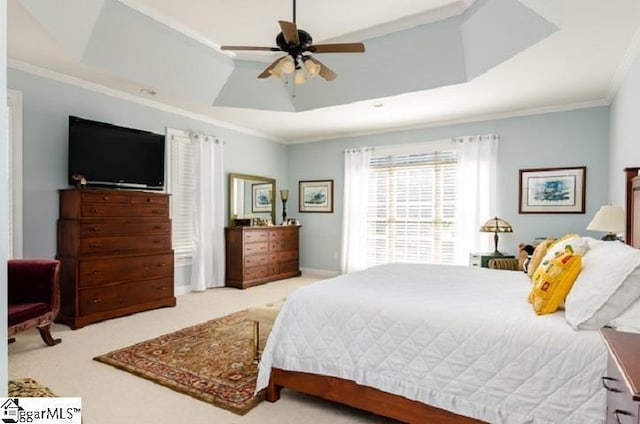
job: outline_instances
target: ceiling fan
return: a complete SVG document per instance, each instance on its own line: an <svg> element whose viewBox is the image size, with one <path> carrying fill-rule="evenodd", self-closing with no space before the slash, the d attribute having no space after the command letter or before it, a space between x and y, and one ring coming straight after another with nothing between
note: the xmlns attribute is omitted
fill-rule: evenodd
<svg viewBox="0 0 640 424"><path fill-rule="evenodd" d="M307 32L296 27L296 0L293 0L293 22L278 20L281 30L275 40L278 47L240 46L221 46L221 50L256 51L281 51L287 53L268 66L257 78L266 78L273 76L280 79L283 74L294 73L294 83L299 84L304 83L307 75L311 77L318 75L328 81L334 80L338 75L310 54L315 53L363 53L365 49L363 43L351 43L313 44L311 35Z"/></svg>

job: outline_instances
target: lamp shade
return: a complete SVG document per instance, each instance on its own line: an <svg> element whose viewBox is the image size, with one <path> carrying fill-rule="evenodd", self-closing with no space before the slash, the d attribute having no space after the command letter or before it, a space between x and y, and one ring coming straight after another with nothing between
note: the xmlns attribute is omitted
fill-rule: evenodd
<svg viewBox="0 0 640 424"><path fill-rule="evenodd" d="M621 233L625 230L625 210L620 206L612 206L607 205L601 206L598 211L587 227L587 230L608 232L608 235L613 235Z"/></svg>
<svg viewBox="0 0 640 424"><path fill-rule="evenodd" d="M510 224L496 216L488 221L480 227L480 232L490 232L494 233L494 250L493 255L499 256L503 254L498 251L498 233L502 233L513 232L513 229Z"/></svg>
<svg viewBox="0 0 640 424"><path fill-rule="evenodd" d="M503 220L497 217L494 217L486 222L480 229L480 232L513 232L513 229L510 224Z"/></svg>
<svg viewBox="0 0 640 424"><path fill-rule="evenodd" d="M280 190L281 199L284 201L288 200L288 196L289 192L287 189L284 189Z"/></svg>

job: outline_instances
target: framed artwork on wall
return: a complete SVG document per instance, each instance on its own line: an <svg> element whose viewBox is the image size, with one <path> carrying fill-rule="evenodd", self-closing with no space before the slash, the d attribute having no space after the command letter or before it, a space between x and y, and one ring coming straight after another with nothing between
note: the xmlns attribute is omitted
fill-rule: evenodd
<svg viewBox="0 0 640 424"><path fill-rule="evenodd" d="M586 182L586 166L581 167L523 169L519 170L519 213L523 214L530 213L570 213L585 214Z"/></svg>
<svg viewBox="0 0 640 424"><path fill-rule="evenodd" d="M255 213L267 212L271 212L272 208L272 195L271 190L273 185L269 183L261 183L259 184L252 184L252 212Z"/></svg>
<svg viewBox="0 0 640 424"><path fill-rule="evenodd" d="M311 181L299 181L299 212L312 212L333 213L333 180L315 180Z"/></svg>

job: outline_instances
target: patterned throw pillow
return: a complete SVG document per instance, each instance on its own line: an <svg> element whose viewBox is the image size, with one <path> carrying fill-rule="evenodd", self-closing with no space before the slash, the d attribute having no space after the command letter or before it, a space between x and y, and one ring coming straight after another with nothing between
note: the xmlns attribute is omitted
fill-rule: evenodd
<svg viewBox="0 0 640 424"><path fill-rule="evenodd" d="M528 299L537 315L552 313L558 309L571 289L582 268L582 260L580 255L574 253L569 245L564 253L560 254L553 259L544 261L535 272L533 279L533 287Z"/></svg>

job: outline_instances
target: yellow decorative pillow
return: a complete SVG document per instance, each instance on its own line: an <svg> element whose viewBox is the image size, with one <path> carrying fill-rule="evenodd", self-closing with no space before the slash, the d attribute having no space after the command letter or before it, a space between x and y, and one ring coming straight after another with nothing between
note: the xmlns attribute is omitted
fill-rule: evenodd
<svg viewBox="0 0 640 424"><path fill-rule="evenodd" d="M548 238L540 242L535 249L531 259L528 265L527 272L530 278L532 277L544 258L546 253L549 246L553 243L554 239Z"/></svg>
<svg viewBox="0 0 640 424"><path fill-rule="evenodd" d="M582 263L581 256L572 252L570 245L565 252L550 260L545 260L534 273L532 290L529 296L529 300L532 305L534 310L538 315L552 313L558 309L571 289L582 268Z"/></svg>

